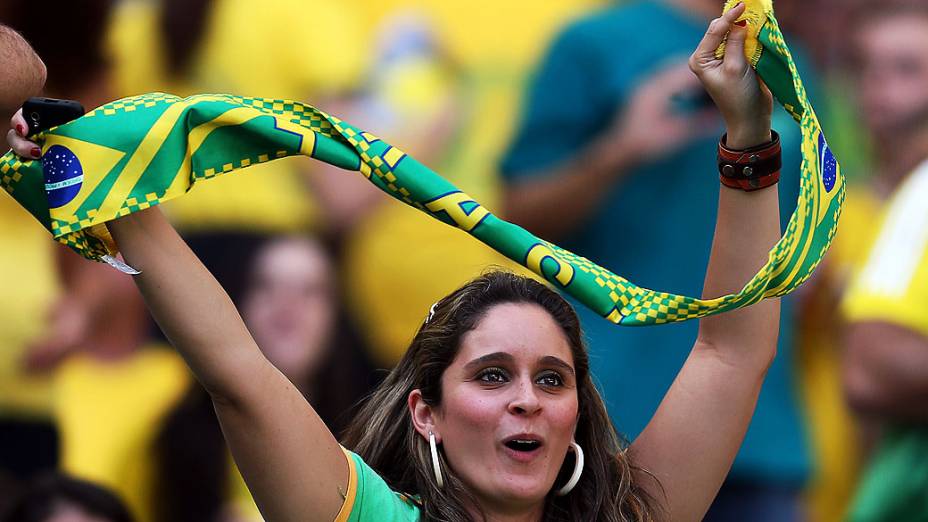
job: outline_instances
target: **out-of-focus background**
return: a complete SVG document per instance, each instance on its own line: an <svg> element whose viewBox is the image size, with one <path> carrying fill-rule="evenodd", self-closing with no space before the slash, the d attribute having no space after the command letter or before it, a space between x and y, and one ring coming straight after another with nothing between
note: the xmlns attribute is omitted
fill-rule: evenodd
<svg viewBox="0 0 928 522"><path fill-rule="evenodd" d="M607 1L603 0L109 0L61 1L3 0L0 22L22 33L49 68L45 96L79 100L88 109L121 97L156 91L183 95L214 92L299 100L318 106L403 148L502 216L647 286L696 294L701 286L715 211L714 146L724 126L700 91L668 82L722 6L718 0ZM813 279L784 303L783 335L746 442L707 520L833 521L928 521L928 170L919 168L928 157L928 7L923 0L778 0L776 10L832 148L850 181L847 205L834 247ZM261 519L228 453L208 397L154 326L128 277L81 259L57 245L9 196L0 196L0 520L16 520L36 505L70 505L69 520L120 520L120 502L138 522L241 522ZM399 358L433 302L492 265L519 269L478 242L378 192L360 176L299 158L287 158L215 179L163 209L231 295L263 352L299 387L336 434L349 423L353 407ZM695 323L625 332L581 309L598 378L618 429L632 440L650 416L693 343ZM798 127L779 111L773 123L784 139L783 214L790 216L798 185ZM36 520L65 520L60 509Z"/></svg>

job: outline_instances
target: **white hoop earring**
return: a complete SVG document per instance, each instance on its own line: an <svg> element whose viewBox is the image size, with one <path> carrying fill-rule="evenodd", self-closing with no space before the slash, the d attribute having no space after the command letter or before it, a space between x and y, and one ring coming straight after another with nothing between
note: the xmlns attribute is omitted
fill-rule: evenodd
<svg viewBox="0 0 928 522"><path fill-rule="evenodd" d="M555 492L555 495L560 496L565 496L571 492L578 483L582 473L584 465L584 454L582 449L577 443L572 441L569 446L575 452L575 460L574 469L570 478L564 486Z"/></svg>
<svg viewBox="0 0 928 522"><path fill-rule="evenodd" d="M439 489L443 489L443 479L440 466L436 441L433 433L430 429L429 434L429 441L432 463L436 481Z"/></svg>

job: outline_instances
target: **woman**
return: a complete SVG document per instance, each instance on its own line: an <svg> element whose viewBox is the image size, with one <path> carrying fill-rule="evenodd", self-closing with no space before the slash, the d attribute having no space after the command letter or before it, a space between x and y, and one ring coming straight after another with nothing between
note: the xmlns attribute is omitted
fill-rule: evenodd
<svg viewBox="0 0 928 522"><path fill-rule="evenodd" d="M403 359L355 420L345 445L360 455L345 452L295 387L262 356L228 297L154 208L113 222L109 226L127 261L143 271L136 281L155 317L210 394L230 448L264 516L270 520L318 521L345 520L700 520L726 475L747 428L765 373L775 354L779 306L775 299L703 321L692 352L649 426L627 450L622 450L587 371L587 362L574 312L555 294L535 283L509 275L491 274L472 282L436 304ZM772 100L743 58L745 28L732 24L744 11L742 5L712 23L689 63L720 108L728 127L727 147L741 150L769 143ZM766 260L766 253L779 236L776 187L749 192L721 187L717 228L704 291L707 296L737 291ZM728 34L728 53L724 61L715 59L714 51ZM11 143L18 152L31 146L18 137Z"/></svg>

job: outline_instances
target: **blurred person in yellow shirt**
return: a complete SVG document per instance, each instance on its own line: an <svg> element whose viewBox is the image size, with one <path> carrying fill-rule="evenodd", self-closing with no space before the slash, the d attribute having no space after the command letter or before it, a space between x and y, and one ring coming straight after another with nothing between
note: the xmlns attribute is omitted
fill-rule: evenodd
<svg viewBox="0 0 928 522"><path fill-rule="evenodd" d="M850 49L850 67L864 132L873 143L872 173L850 186L841 224L830 253L806 292L803 313L801 364L805 394L821 466L811 487L810 520L924 520L918 514L886 511L877 515L892 489L901 497L918 482L909 472L903 485L879 471L886 459L876 459L861 476L860 469L873 438L873 418L892 419L892 414L873 407L873 399L881 396L876 375L885 373L908 347L899 337L879 328L904 329L928 319L928 308L919 305L924 281L919 279L924 261L917 238L925 231L924 201L928 194L917 186L928 156L928 39L924 39L928 10L906 0L875 4L862 3L847 16L854 22L845 33L855 35ZM880 281L905 280L894 295L883 295ZM915 360L909 359L913 371L919 366ZM907 276L903 266L916 270ZM906 380L884 376L901 384ZM879 331L878 339L866 333Z"/></svg>
<svg viewBox="0 0 928 522"><path fill-rule="evenodd" d="M369 34L376 35L372 56L380 56L367 93L403 115L398 127L377 128L388 121L373 121L368 130L405 149L490 208L498 207L497 162L517 117L520 95L533 65L556 30L571 19L605 2L598 0L571 0L490 2L486 0L352 0L362 14ZM345 284L350 308L361 324L379 365L393 366L431 303L494 264L517 268L491 250L456 230L423 218L416 210L388 201L367 212L345 243ZM432 267L423 273L421 266Z"/></svg>
<svg viewBox="0 0 928 522"><path fill-rule="evenodd" d="M928 206L928 78L928 8L923 1L897 1L872 4L862 13L859 25L861 105L876 146L878 171L874 183L879 194L890 194L879 219L864 265L854 276L841 305L848 325L844 333L844 383L848 401L867 427L877 429L878 437L847 519L853 522L928 521L928 423Z"/></svg>

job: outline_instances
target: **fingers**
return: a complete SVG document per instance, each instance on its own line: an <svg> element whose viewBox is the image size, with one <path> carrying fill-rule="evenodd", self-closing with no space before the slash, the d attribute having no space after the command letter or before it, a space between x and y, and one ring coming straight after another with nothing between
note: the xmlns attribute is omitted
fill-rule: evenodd
<svg viewBox="0 0 928 522"><path fill-rule="evenodd" d="M26 134L28 131L28 126L22 115L21 108L11 119L10 123L11 127L7 134L7 141L12 150L18 155L26 159L38 159L41 155L41 150L37 144L26 139Z"/></svg>
<svg viewBox="0 0 928 522"><path fill-rule="evenodd" d="M711 22L706 33L694 52L690 61L690 65L694 72L698 73L702 69L705 62L715 60L715 51L724 40L726 36L732 28L734 23L745 11L745 4L742 2Z"/></svg>
<svg viewBox="0 0 928 522"><path fill-rule="evenodd" d="M7 137L7 141L12 150L20 157L31 160L34 159L38 159L41 155L41 149L34 143L29 141L18 134L16 130L12 129L8 131Z"/></svg>
<svg viewBox="0 0 928 522"><path fill-rule="evenodd" d="M730 30L726 44L724 60L725 65L736 70L742 70L746 65L746 59L744 54L745 42L748 32L748 27L735 24Z"/></svg>
<svg viewBox="0 0 928 522"><path fill-rule="evenodd" d="M27 135L28 130L28 126L26 121L22 113L21 107L12 117L10 123L11 129L15 129L18 133L24 137Z"/></svg>
<svg viewBox="0 0 928 522"><path fill-rule="evenodd" d="M745 13L746 9L744 2L740 2L734 6L723 14L722 18L728 21L729 24L734 23L741 15Z"/></svg>

